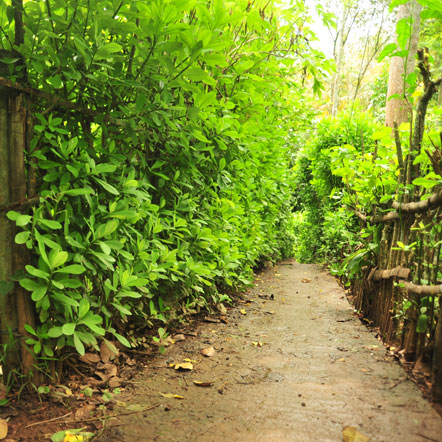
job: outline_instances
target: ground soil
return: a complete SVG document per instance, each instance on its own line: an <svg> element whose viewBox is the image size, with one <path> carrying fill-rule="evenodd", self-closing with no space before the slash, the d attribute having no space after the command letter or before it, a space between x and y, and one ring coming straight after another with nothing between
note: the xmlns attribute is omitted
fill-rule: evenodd
<svg viewBox="0 0 442 442"><path fill-rule="evenodd" d="M242 304L229 312L226 322L200 324L195 331L197 336L185 335L186 339L171 346L165 354L152 360L119 398L131 404L131 410L147 410L113 419L109 430L102 440L147 441L342 441L344 427L352 426L373 441L442 441L442 419L423 397L420 391L385 348L355 315L336 280L317 265L303 265L288 260L261 273ZM170 364L186 362L186 358L192 360L193 370L176 370ZM200 352L212 346L217 353L206 358ZM206 382L208 387L197 386L193 381ZM183 398L163 397L164 394L177 395Z"/></svg>
<svg viewBox="0 0 442 442"><path fill-rule="evenodd" d="M110 413L115 416L107 421L105 431L98 432L95 442L204 441L343 441L343 428L351 426L363 434L347 440L362 442L364 434L370 441L407 442L442 441L442 419L385 347L358 318L335 279L319 266L286 261L265 270L258 276L252 289L246 293L243 300L220 319L213 316L179 332L175 343L168 347L166 353L138 363L138 375L128 381ZM175 369L173 364L190 363L193 370ZM212 348L216 351L210 356L204 356L200 351ZM20 440L20 429L15 426L14 439ZM36 434L35 440L45 440ZM70 424L71 429L80 425Z"/></svg>

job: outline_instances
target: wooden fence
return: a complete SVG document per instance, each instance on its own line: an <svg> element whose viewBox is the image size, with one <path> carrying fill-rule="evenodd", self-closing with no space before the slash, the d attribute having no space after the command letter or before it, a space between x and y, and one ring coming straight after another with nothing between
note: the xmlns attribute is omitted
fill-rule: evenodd
<svg viewBox="0 0 442 442"><path fill-rule="evenodd" d="M442 190L440 184L435 186L431 195L412 183L423 172L414 161L415 155L423 152L422 144L427 106L442 80L432 81L429 70L423 51L419 51L419 68L424 81L424 92L418 101L415 122L408 154L404 157L397 127L395 127L395 138L399 170L396 195L390 212L380 215L367 216L358 211L356 215L363 221L383 225L376 265L365 269L363 277L356 282L353 288L356 307L378 326L384 341L397 345L407 361L428 364L431 368L432 391L435 399L442 401L442 323L441 304L442 284L441 271L442 219ZM433 152L425 151L429 157L432 168L436 175L441 175L442 161L442 148L435 146Z"/></svg>

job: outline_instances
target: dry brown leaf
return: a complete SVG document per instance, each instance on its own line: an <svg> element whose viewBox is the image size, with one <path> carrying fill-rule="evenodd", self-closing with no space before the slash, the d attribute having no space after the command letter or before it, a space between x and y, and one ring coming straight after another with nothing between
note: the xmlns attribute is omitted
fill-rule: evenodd
<svg viewBox="0 0 442 442"><path fill-rule="evenodd" d="M184 397L176 394L164 393L160 393L161 396L167 398L171 398L180 399L180 400L184 399Z"/></svg>
<svg viewBox="0 0 442 442"><path fill-rule="evenodd" d="M218 323L220 322L219 319L209 317L205 317L204 320L205 322L214 323Z"/></svg>
<svg viewBox="0 0 442 442"><path fill-rule="evenodd" d="M4 439L7 435L8 431L8 424L6 420L4 419L0 419L0 439Z"/></svg>
<svg viewBox="0 0 442 442"><path fill-rule="evenodd" d="M119 351L113 342L107 340L103 340L100 345L100 352L101 360L105 363L109 362L111 360L115 359L115 358L119 353Z"/></svg>
<svg viewBox="0 0 442 442"><path fill-rule="evenodd" d="M225 306L223 306L225 305L221 303L217 305L218 310L223 314L227 314L227 310Z"/></svg>
<svg viewBox="0 0 442 442"><path fill-rule="evenodd" d="M180 363L174 364L175 371L176 370L193 370L193 364L190 362L183 362L185 363Z"/></svg>
<svg viewBox="0 0 442 442"><path fill-rule="evenodd" d="M209 387L213 386L213 382L207 382L195 381L194 379L193 383L197 386L202 387Z"/></svg>
<svg viewBox="0 0 442 442"><path fill-rule="evenodd" d="M95 353L85 353L85 354L79 357L80 361L84 362L91 365L100 362L100 358L101 359L99 355Z"/></svg>
<svg viewBox="0 0 442 442"><path fill-rule="evenodd" d="M209 347L202 350L201 349L201 353L203 356L210 357L214 356L216 353L215 349L211 346Z"/></svg>
<svg viewBox="0 0 442 442"><path fill-rule="evenodd" d="M96 406L92 404L87 404L77 410L76 411L74 415L75 419L77 420L81 420L87 418L89 418L91 414L96 408Z"/></svg>
<svg viewBox="0 0 442 442"><path fill-rule="evenodd" d="M184 335L185 334L178 334L173 336L173 340L176 342L180 342L185 340L186 339Z"/></svg>
<svg viewBox="0 0 442 442"><path fill-rule="evenodd" d="M113 377L109 380L108 384L110 388L116 388L121 386L124 381L123 379L116 376L114 377Z"/></svg>
<svg viewBox="0 0 442 442"><path fill-rule="evenodd" d="M346 442L368 442L369 438L360 432L355 428L350 426L347 426L343 428L343 441Z"/></svg>
<svg viewBox="0 0 442 442"><path fill-rule="evenodd" d="M308 278L303 278L301 282L304 283L310 283L312 280Z"/></svg>
<svg viewBox="0 0 442 442"><path fill-rule="evenodd" d="M7 396L7 387L3 384L0 382L0 399L5 399Z"/></svg>

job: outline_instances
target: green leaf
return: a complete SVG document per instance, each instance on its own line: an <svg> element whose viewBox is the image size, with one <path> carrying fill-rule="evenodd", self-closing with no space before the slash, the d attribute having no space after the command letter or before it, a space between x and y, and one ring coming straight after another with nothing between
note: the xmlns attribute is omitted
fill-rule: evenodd
<svg viewBox="0 0 442 442"><path fill-rule="evenodd" d="M84 355L85 354L85 350L84 346L76 332L73 336L74 344L74 345L77 351L80 355Z"/></svg>
<svg viewBox="0 0 442 442"><path fill-rule="evenodd" d="M420 333L424 333L427 329L428 317L426 314L421 314L418 318L417 323L416 332Z"/></svg>
<svg viewBox="0 0 442 442"><path fill-rule="evenodd" d="M95 233L95 237L98 239L109 236L110 235L117 229L119 225L119 221L116 219L112 219L114 220L110 220L105 224L101 224L97 229Z"/></svg>
<svg viewBox="0 0 442 442"><path fill-rule="evenodd" d="M413 185L424 187L426 189L430 189L439 184L440 184L440 181L423 177L420 177L413 180Z"/></svg>
<svg viewBox="0 0 442 442"><path fill-rule="evenodd" d="M68 253L65 251L61 251L54 249L50 251L48 259L49 259L49 265L51 269L54 269L64 264L66 261L68 257Z"/></svg>
<svg viewBox="0 0 442 442"><path fill-rule="evenodd" d="M83 318L88 312L90 310L90 306L89 302L86 298L82 298L79 305L78 314L79 319Z"/></svg>
<svg viewBox="0 0 442 442"><path fill-rule="evenodd" d="M30 334L34 336L38 337L37 333L35 331L29 324L25 324L24 327L25 330Z"/></svg>
<svg viewBox="0 0 442 442"><path fill-rule="evenodd" d="M44 279L47 281L49 277L49 273L46 272L40 269L38 269L31 265L26 265L25 268L29 274L30 274L33 276Z"/></svg>
<svg viewBox="0 0 442 442"><path fill-rule="evenodd" d="M18 212L12 211L8 211L7 214L7 218L11 220L11 221L15 221L22 215Z"/></svg>
<svg viewBox="0 0 442 442"><path fill-rule="evenodd" d="M19 283L22 287L31 292L42 287L47 287L45 286L44 286L38 282L37 281L26 278L24 278L19 280Z"/></svg>
<svg viewBox="0 0 442 442"><path fill-rule="evenodd" d="M105 189L105 190L114 195L118 195L120 194L118 190L113 186L106 182L96 177L93 177L93 179Z"/></svg>
<svg viewBox="0 0 442 442"><path fill-rule="evenodd" d="M397 36L397 40L398 44L401 49L405 49L408 45L411 36L412 28L411 21L411 17L407 17L398 21L396 27Z"/></svg>
<svg viewBox="0 0 442 442"><path fill-rule="evenodd" d="M16 219L15 221L17 226L24 226L28 224L32 219L32 217L28 215L19 215Z"/></svg>
<svg viewBox="0 0 442 442"><path fill-rule="evenodd" d="M119 304L115 302L111 302L112 305L119 311L124 315L132 315L132 313L125 307L120 304Z"/></svg>
<svg viewBox="0 0 442 442"><path fill-rule="evenodd" d="M79 274L83 273L86 269L84 266L77 264L73 264L68 266L67 266L57 270L56 271L55 273L64 273Z"/></svg>
<svg viewBox="0 0 442 442"><path fill-rule="evenodd" d="M73 335L76 327L76 324L72 323L67 323L62 326L62 333L65 335L69 335L67 336Z"/></svg>
<svg viewBox="0 0 442 442"><path fill-rule="evenodd" d="M41 286L43 287L36 288L32 293L31 297L34 302L38 302L41 301L47 292L48 287L46 286Z"/></svg>
<svg viewBox="0 0 442 442"><path fill-rule="evenodd" d="M100 47L94 55L94 60L99 60L106 59L116 52L118 52L122 51L122 46L119 44L115 42L110 42L112 43L109 43L104 46Z"/></svg>
<svg viewBox="0 0 442 442"><path fill-rule="evenodd" d="M57 327L53 327L48 330L48 336L52 338L56 338L60 337L63 333L62 327L60 326L55 326Z"/></svg>
<svg viewBox="0 0 442 442"><path fill-rule="evenodd" d="M79 303L74 299L63 294L59 292L57 292L52 294L52 297L56 300L62 304L68 305L74 307L78 307L79 305Z"/></svg>
<svg viewBox="0 0 442 442"><path fill-rule="evenodd" d="M113 335L117 338L120 343L129 348L132 347L130 343L125 337L121 335L116 332L113 332Z"/></svg>
<svg viewBox="0 0 442 442"><path fill-rule="evenodd" d="M23 244L27 242L30 237L31 232L29 231L19 232L15 237L15 242L18 244Z"/></svg>
<svg viewBox="0 0 442 442"><path fill-rule="evenodd" d="M397 44L395 43L390 43L385 46L381 52L378 57L378 61L380 62L386 57L391 55L396 49L397 48Z"/></svg>
<svg viewBox="0 0 442 442"><path fill-rule="evenodd" d="M64 191L64 194L70 196L76 196L93 194L95 193L93 189L89 188L75 188L77 189L72 189Z"/></svg>

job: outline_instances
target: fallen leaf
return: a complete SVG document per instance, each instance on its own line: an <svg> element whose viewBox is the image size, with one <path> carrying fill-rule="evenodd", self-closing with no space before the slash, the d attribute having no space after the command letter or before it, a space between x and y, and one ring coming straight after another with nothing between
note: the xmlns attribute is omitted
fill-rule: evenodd
<svg viewBox="0 0 442 442"><path fill-rule="evenodd" d="M340 358L336 361L339 362L345 362L345 358Z"/></svg>
<svg viewBox="0 0 442 442"><path fill-rule="evenodd" d="M175 371L176 370L193 370L193 364L190 362L186 362L182 363L174 364Z"/></svg>
<svg viewBox="0 0 442 442"><path fill-rule="evenodd" d="M74 416L76 420L81 420L87 418L89 418L91 414L96 408L96 406L92 404L87 404L82 407L76 410Z"/></svg>
<svg viewBox="0 0 442 442"><path fill-rule="evenodd" d="M368 442L369 438L363 434L359 432L356 428L349 426L347 426L343 428L343 441L346 442Z"/></svg>
<svg viewBox="0 0 442 442"><path fill-rule="evenodd" d="M116 376L114 376L109 380L108 384L110 388L116 388L121 386L124 380L123 379Z"/></svg>
<svg viewBox="0 0 442 442"><path fill-rule="evenodd" d="M95 353L85 353L85 354L79 357L80 361L84 362L91 365L100 362L101 359L99 355Z"/></svg>
<svg viewBox="0 0 442 442"><path fill-rule="evenodd" d="M8 431L8 424L6 420L2 419L0 419L0 439L4 439L7 435Z"/></svg>
<svg viewBox="0 0 442 442"><path fill-rule="evenodd" d="M207 317L205 317L204 320L205 322L214 323L218 323L221 321L218 319Z"/></svg>
<svg viewBox="0 0 442 442"><path fill-rule="evenodd" d="M195 360L193 360L189 358L185 358L184 361L186 362L197 363L197 361Z"/></svg>
<svg viewBox="0 0 442 442"><path fill-rule="evenodd" d="M201 349L201 353L203 356L210 357L214 356L216 352L214 348L211 346L209 347L202 350Z"/></svg>
<svg viewBox="0 0 442 442"><path fill-rule="evenodd" d="M184 335L185 334L176 334L178 335L174 335L173 338L175 342L180 342L185 340L186 339Z"/></svg>
<svg viewBox="0 0 442 442"><path fill-rule="evenodd" d="M257 347L261 347L265 344L263 342L257 341L252 341L252 344Z"/></svg>
<svg viewBox="0 0 442 442"><path fill-rule="evenodd" d="M105 339L101 342L100 347L100 352L101 360L105 363L109 362L111 360L115 359L115 358L119 353L118 349L116 347L113 342L112 342Z"/></svg>
<svg viewBox="0 0 442 442"><path fill-rule="evenodd" d="M213 386L213 382L207 382L195 381L194 379L193 383L197 386L202 387L209 387Z"/></svg>
<svg viewBox="0 0 442 442"><path fill-rule="evenodd" d="M170 398L181 399L179 400L184 399L184 397L176 394L166 393L167 394L163 393L160 393L161 396L166 398Z"/></svg>
<svg viewBox="0 0 442 442"><path fill-rule="evenodd" d="M245 309L241 309L240 312L242 315L247 315L247 313Z"/></svg>
<svg viewBox="0 0 442 442"><path fill-rule="evenodd" d="M304 283L310 283L312 280L308 278L303 278L301 282Z"/></svg>
<svg viewBox="0 0 442 442"><path fill-rule="evenodd" d="M227 314L227 310L225 306L223 306L225 305L221 303L217 305L218 310L223 314Z"/></svg>

